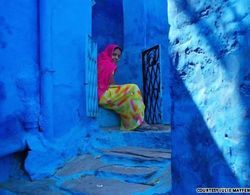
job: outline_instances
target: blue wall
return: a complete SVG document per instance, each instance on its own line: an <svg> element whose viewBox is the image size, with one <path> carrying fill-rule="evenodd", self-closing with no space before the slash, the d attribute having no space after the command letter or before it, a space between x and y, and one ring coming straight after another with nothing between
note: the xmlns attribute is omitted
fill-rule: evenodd
<svg viewBox="0 0 250 195"><path fill-rule="evenodd" d="M177 1L169 1L169 15L170 31L169 38L171 42L172 72L172 93L173 105L172 110L173 122L172 140L173 150L172 166L173 176L173 194L182 194L184 190L186 194L194 194L196 187L235 187L240 186L249 187L249 126L249 113L250 103L249 99L250 89L249 77L250 71L248 63L250 56L246 54L249 49L249 30L250 4L248 0L241 1L229 0L225 1L219 0L214 1L195 0L191 1L179 0Z"/></svg>
<svg viewBox="0 0 250 195"><path fill-rule="evenodd" d="M89 125L94 124L86 117L85 104L84 78L85 72L85 52L87 48L87 35L91 35L91 23L92 1L88 0L83 1L79 0L72 2L65 0L61 1L55 0L26 1L20 0L13 2L3 0L0 3L0 57L1 61L0 84L0 142L1 146L0 155L0 180L5 180L10 176L16 174L18 161L14 159L13 153L29 149L28 156L25 162L25 167L31 177L35 179L52 174L55 169L63 164L66 160L85 148L86 143L82 143L84 137L88 132L88 128L83 127L87 120ZM48 165L47 161L53 161L53 164Z"/></svg>
<svg viewBox="0 0 250 195"><path fill-rule="evenodd" d="M134 1L128 0L124 0L123 4L124 14L124 50L123 55L117 75L118 82L127 83L135 83L139 86L141 90L143 89L142 68L142 61L141 52L154 46L158 44L161 46L161 67L162 73L163 95L163 122L169 124L170 122L170 116L171 104L169 82L170 84L170 76L169 55L165 55L168 53L168 33L169 27L167 21L167 1L165 0L152 1L142 0Z"/></svg>
<svg viewBox="0 0 250 195"><path fill-rule="evenodd" d="M5 174L0 179L1 180L5 178L14 170L11 163L4 163L3 157L12 161L13 157L11 156L7 157L7 155L25 148L24 135L26 131L38 130L39 104L39 93L38 50L37 41L38 37L37 20L37 6L36 1L28 0L24 1L20 0L14 2L2 0L0 3L0 60L1 58L0 67L0 145L0 164L1 168L0 175ZM3 170L6 173L2 173Z"/></svg>
<svg viewBox="0 0 250 195"><path fill-rule="evenodd" d="M133 1L125 0L123 1L124 23L124 45L122 57L119 63L118 69L116 77L119 83L136 83L142 90L142 72L141 53L145 46L146 21L144 20L145 16L145 10L143 0ZM130 5L133 4L133 6Z"/></svg>
<svg viewBox="0 0 250 195"><path fill-rule="evenodd" d="M51 50L52 54L52 61L54 73L53 74L53 105L54 131L56 137L66 134L73 126L83 119L88 120L86 117L84 88L85 62L84 53L87 47L86 38L87 40L87 35L91 35L91 1L83 1L79 0L72 2L66 0L62 1L53 0L53 18L51 24L53 26L52 35L52 46Z"/></svg>
<svg viewBox="0 0 250 195"><path fill-rule="evenodd" d="M96 40L98 48L98 52L104 50L107 45L111 43L114 43L122 47L123 47L123 36L124 32L123 27L123 13L122 0L95 0L95 3L93 7L92 18L92 34L94 39Z"/></svg>

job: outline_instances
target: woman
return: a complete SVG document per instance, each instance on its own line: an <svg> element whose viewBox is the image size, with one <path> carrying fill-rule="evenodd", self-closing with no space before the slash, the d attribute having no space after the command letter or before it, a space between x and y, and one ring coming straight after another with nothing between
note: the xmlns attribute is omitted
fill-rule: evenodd
<svg viewBox="0 0 250 195"><path fill-rule="evenodd" d="M98 59L98 95L99 105L107 109L111 109L120 115L121 121L121 129L126 130L132 130L138 127L145 129L150 129L150 127L144 120L144 112L145 106L142 98L141 93L137 85L133 84L118 85L114 85L114 75L117 68L117 63L121 56L122 50L119 46L114 44L109 44L104 51L99 54Z"/></svg>

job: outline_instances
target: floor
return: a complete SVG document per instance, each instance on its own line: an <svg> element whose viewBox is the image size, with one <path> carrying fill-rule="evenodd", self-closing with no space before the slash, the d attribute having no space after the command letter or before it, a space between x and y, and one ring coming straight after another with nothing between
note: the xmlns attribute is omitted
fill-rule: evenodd
<svg viewBox="0 0 250 195"><path fill-rule="evenodd" d="M108 128L104 128L92 138L93 140L90 152L80 155L69 161L62 167L57 170L53 176L38 181L22 180L12 180L0 184L0 194L47 194L51 195L58 194L97 194L104 195L115 194L119 195L138 194L171 194L171 139L170 134L171 130L169 125L158 125L158 130L136 131L123 131L117 130L117 127Z"/></svg>

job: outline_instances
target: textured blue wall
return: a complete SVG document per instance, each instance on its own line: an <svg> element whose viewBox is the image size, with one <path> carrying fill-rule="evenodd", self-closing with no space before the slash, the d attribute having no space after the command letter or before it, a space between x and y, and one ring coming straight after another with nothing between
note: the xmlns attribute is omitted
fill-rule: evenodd
<svg viewBox="0 0 250 195"><path fill-rule="evenodd" d="M250 70L248 63L250 57L249 54L250 2L246 0L241 1L229 0L213 0L209 1L199 0L180 0L176 1L169 1L169 15L170 31L169 38L171 42L172 70L172 91L173 107L172 111L173 119L172 143L173 147L173 194L194 194L196 187L226 187L249 186L249 132L250 84L249 80Z"/></svg>
<svg viewBox="0 0 250 195"><path fill-rule="evenodd" d="M123 32L124 34L123 25L123 13L122 0L95 0L95 5L93 6L92 19L92 34L97 43L99 52L105 49L105 48L108 44L113 43L117 44L123 47Z"/></svg>
<svg viewBox="0 0 250 195"><path fill-rule="evenodd" d="M29 149L28 156L25 162L25 167L32 178L38 178L50 175L57 167L62 165L66 160L79 152L78 147L86 147L83 138L86 133L88 128L83 128L88 121L88 127L92 124L90 119L86 118L85 105L84 77L85 56L87 35L91 35L91 22L92 0L87 0L83 1L79 0L72 2L67 1L49 0L34 1L28 0L24 1L20 0L13 2L4 0L0 2L0 70L0 149L0 180L6 180L9 176L17 174L18 161L13 157L12 153ZM48 127L52 128L47 134ZM53 164L47 163L51 161L55 162ZM51 126L47 125L49 120ZM44 110L50 110L46 113Z"/></svg>
<svg viewBox="0 0 250 195"><path fill-rule="evenodd" d="M12 1L2 0L0 3L0 68L0 130L0 167L1 165L0 175L5 174L0 179L0 180L5 178L14 170L11 163L5 163L2 157L11 153L21 150L25 148L24 135L25 131L37 130L38 126L39 106L39 79L38 70L37 29L37 8L36 1L28 0L24 1L20 0L14 2ZM3 157L11 162L12 156ZM2 173L3 170L6 173Z"/></svg>

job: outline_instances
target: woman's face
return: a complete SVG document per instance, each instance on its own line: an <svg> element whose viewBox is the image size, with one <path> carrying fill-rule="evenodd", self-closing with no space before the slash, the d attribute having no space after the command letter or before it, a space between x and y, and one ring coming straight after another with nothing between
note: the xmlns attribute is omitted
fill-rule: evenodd
<svg viewBox="0 0 250 195"><path fill-rule="evenodd" d="M114 63L117 63L119 61L121 54L121 50L118 48L117 48L113 51L112 55L112 59Z"/></svg>

